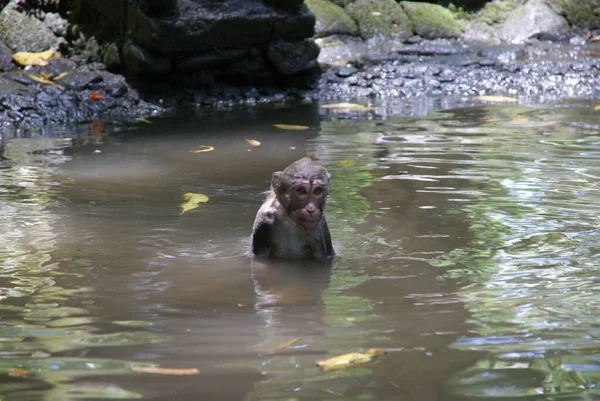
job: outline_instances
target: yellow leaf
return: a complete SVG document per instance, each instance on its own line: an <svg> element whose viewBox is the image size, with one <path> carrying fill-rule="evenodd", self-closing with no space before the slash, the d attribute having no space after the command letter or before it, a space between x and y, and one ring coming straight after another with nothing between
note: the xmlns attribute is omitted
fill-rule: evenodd
<svg viewBox="0 0 600 401"><path fill-rule="evenodd" d="M149 373L169 375L193 375L198 374L201 372L195 368L186 369L164 368L144 366L134 365L131 368L132 370L140 372Z"/></svg>
<svg viewBox="0 0 600 401"><path fill-rule="evenodd" d="M600 104L596 105L593 107L593 110L598 111L596 110L600 110Z"/></svg>
<svg viewBox="0 0 600 401"><path fill-rule="evenodd" d="M51 80L41 75L38 76L38 75L29 74L29 77L33 80L40 83L45 84L53 85L57 87L62 90L66 89L62 86L57 84Z"/></svg>
<svg viewBox="0 0 600 401"><path fill-rule="evenodd" d="M351 160L341 160L337 163L342 167L346 167L346 168L355 166L355 161Z"/></svg>
<svg viewBox="0 0 600 401"><path fill-rule="evenodd" d="M43 52L36 53L26 52L17 52L12 55L12 59L18 64L22 66L31 65L47 65L47 60L53 56L55 52L54 48ZM40 62L45 62L45 64L40 64Z"/></svg>
<svg viewBox="0 0 600 401"><path fill-rule="evenodd" d="M497 102L501 102L506 103L515 102L519 101L515 98L502 96L479 96L475 98L482 101Z"/></svg>
<svg viewBox="0 0 600 401"><path fill-rule="evenodd" d="M61 79L67 75L69 75L69 72L63 72L61 73L52 79L55 81Z"/></svg>
<svg viewBox="0 0 600 401"><path fill-rule="evenodd" d="M208 201L210 199L206 195L200 194L191 193L187 193L183 195L184 201L180 205L182 209L181 214L193 209L197 208L200 204Z"/></svg>
<svg viewBox="0 0 600 401"><path fill-rule="evenodd" d="M191 150L188 152L193 153L201 153L214 151L215 149L214 147L207 145L199 145L201 146L199 147L203 149L195 150Z"/></svg>
<svg viewBox="0 0 600 401"><path fill-rule="evenodd" d="M320 106L321 108L337 110L342 111L364 111L373 110L377 109L377 107L367 106L351 103L338 103L336 104L332 104L322 105Z"/></svg>
<svg viewBox="0 0 600 401"><path fill-rule="evenodd" d="M308 126L298 125L278 124L273 124L272 126L279 129L286 130L308 130L309 128Z"/></svg>
<svg viewBox="0 0 600 401"><path fill-rule="evenodd" d="M525 118L521 117L516 117L512 119L511 122L512 123L521 124L526 123L529 121Z"/></svg>
<svg viewBox="0 0 600 401"><path fill-rule="evenodd" d="M140 118L136 118L136 121L142 122L148 124L152 124L152 121L149 120L145 118L139 117Z"/></svg>
<svg viewBox="0 0 600 401"><path fill-rule="evenodd" d="M355 366L366 363L371 361L374 356L382 355L384 351L380 349L370 349L363 353L357 353L359 352L345 354L325 360L317 362L317 366L321 367L325 371L327 371L345 368Z"/></svg>
<svg viewBox="0 0 600 401"><path fill-rule="evenodd" d="M261 142L257 141L258 140L248 139L246 138L245 140L249 145L253 147L257 147L261 145Z"/></svg>
<svg viewBox="0 0 600 401"><path fill-rule="evenodd" d="M301 340L301 338L295 338L279 345L269 349L269 351L273 351L272 352L287 348L288 347L294 344L295 344Z"/></svg>

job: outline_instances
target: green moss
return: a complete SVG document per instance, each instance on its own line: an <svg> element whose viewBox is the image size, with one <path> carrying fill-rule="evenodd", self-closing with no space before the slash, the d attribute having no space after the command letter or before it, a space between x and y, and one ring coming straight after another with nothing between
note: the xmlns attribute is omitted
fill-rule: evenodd
<svg viewBox="0 0 600 401"><path fill-rule="evenodd" d="M321 37L338 34L358 35L358 26L350 16L345 12L343 8L335 4L328 0L305 0L305 3L315 15L316 19L315 32L317 37Z"/></svg>
<svg viewBox="0 0 600 401"><path fill-rule="evenodd" d="M408 16L413 26L414 31L419 35L424 38L456 37L460 36L463 26L454 16L449 10L439 5L426 3L421 3L404 1L400 3Z"/></svg>
<svg viewBox="0 0 600 401"><path fill-rule="evenodd" d="M354 2L356 0L330 0L334 3L342 7L344 7Z"/></svg>
<svg viewBox="0 0 600 401"><path fill-rule="evenodd" d="M412 35L412 26L406 14L400 5L393 0L358 0L349 5L345 8L346 12L358 23L360 33L363 38L370 38L377 35L381 35L400 38L406 38Z"/></svg>
<svg viewBox="0 0 600 401"><path fill-rule="evenodd" d="M565 17L571 25L584 29L596 29L600 28L600 7L598 7L598 2L594 0L579 0L575 1L571 0L547 0L547 4L557 12Z"/></svg>
<svg viewBox="0 0 600 401"><path fill-rule="evenodd" d="M474 14L472 14L472 20L490 25L501 23L505 21L510 13L512 11L517 7L524 4L526 0L505 0L501 1L493 1L486 4L481 10Z"/></svg>

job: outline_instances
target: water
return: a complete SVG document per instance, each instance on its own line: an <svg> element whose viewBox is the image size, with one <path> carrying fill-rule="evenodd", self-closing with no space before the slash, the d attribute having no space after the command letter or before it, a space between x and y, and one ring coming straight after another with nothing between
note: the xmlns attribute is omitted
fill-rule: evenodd
<svg viewBox="0 0 600 401"><path fill-rule="evenodd" d="M600 126L591 101L567 101L535 107L500 105L449 110L420 117L378 118L377 111L346 114L303 106L212 112L183 112L147 123L100 123L42 133L4 133L0 148L0 395L3 400L134 399L164 400L335 400L596 399L600 372L599 288ZM272 173L308 154L327 167L333 176L327 214L338 257L330 263L255 261L247 256L250 228ZM388 353L365 365L324 373L314 361L370 348L384 348ZM187 192L206 194L210 201L181 215L180 201ZM307 131L281 131L271 127L273 123L309 125ZM189 153L203 144L215 147L213 152ZM251 147L244 139L260 140L260 147Z"/></svg>

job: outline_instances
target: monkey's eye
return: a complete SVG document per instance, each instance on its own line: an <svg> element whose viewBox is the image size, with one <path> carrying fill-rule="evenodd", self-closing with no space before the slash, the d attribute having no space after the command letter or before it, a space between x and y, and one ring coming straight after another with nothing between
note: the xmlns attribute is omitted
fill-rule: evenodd
<svg viewBox="0 0 600 401"><path fill-rule="evenodd" d="M318 195L322 193L323 191L323 189L319 187L317 188L313 191L313 194Z"/></svg>
<svg viewBox="0 0 600 401"><path fill-rule="evenodd" d="M302 195L306 195L307 193L306 189L303 187L301 187L297 189L297 193Z"/></svg>

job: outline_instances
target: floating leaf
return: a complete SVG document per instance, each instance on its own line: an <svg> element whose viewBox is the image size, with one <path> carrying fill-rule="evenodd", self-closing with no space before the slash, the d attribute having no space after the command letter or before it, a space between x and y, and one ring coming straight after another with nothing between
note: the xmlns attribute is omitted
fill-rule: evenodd
<svg viewBox="0 0 600 401"><path fill-rule="evenodd" d="M132 320L128 321L114 321L111 323L123 326L132 327L146 327L153 326L153 322L141 321Z"/></svg>
<svg viewBox="0 0 600 401"><path fill-rule="evenodd" d="M376 11L373 11L371 14L371 15L376 16L381 16L381 13Z"/></svg>
<svg viewBox="0 0 600 401"><path fill-rule="evenodd" d="M519 101L515 98L502 96L479 96L475 98L482 101L496 102L500 102L507 103L515 102Z"/></svg>
<svg viewBox="0 0 600 401"><path fill-rule="evenodd" d="M355 164L356 164L354 160L341 160L337 163L342 167L346 167L346 168L355 166Z"/></svg>
<svg viewBox="0 0 600 401"><path fill-rule="evenodd" d="M152 121L149 120L145 118L139 117L140 118L136 118L136 122L137 121L148 124L152 124Z"/></svg>
<svg viewBox="0 0 600 401"><path fill-rule="evenodd" d="M9 376L22 377L27 377L29 374L29 370L24 368L16 367L10 367L9 366L8 371Z"/></svg>
<svg viewBox="0 0 600 401"><path fill-rule="evenodd" d="M275 129L276 128L284 130L308 130L309 128L308 126L300 125L279 124L274 124L272 125Z"/></svg>
<svg viewBox="0 0 600 401"><path fill-rule="evenodd" d="M199 146L201 149L195 150L191 150L188 152L193 153L201 153L214 151L215 149L214 147L207 145L201 145Z"/></svg>
<svg viewBox="0 0 600 401"><path fill-rule="evenodd" d="M90 93L89 100L94 101L96 101L104 99L104 97L105 96L101 95L99 91L93 91Z"/></svg>
<svg viewBox="0 0 600 401"><path fill-rule="evenodd" d="M18 52L13 54L12 58L14 62L22 66L32 65L43 66L48 65L47 60L53 56L55 52L54 48L43 52L36 53L28 52Z"/></svg>
<svg viewBox="0 0 600 401"><path fill-rule="evenodd" d="M371 361L373 357L381 355L385 352L381 349L370 349L363 353L354 352L342 355L325 360L317 362L317 366L321 367L325 371L327 371L345 368L355 366L366 363Z"/></svg>
<svg viewBox="0 0 600 401"><path fill-rule="evenodd" d="M164 368L145 366L133 365L131 368L132 370L140 372L157 374L170 375L193 375L198 374L201 372L195 368L186 369Z"/></svg>
<svg viewBox="0 0 600 401"><path fill-rule="evenodd" d="M184 201L180 205L182 209L181 214L193 209L197 208L200 204L208 201L210 199L206 195L200 194L191 193L187 193L183 195Z"/></svg>
<svg viewBox="0 0 600 401"><path fill-rule="evenodd" d="M600 110L600 104L596 105L593 107L594 112L595 111Z"/></svg>
<svg viewBox="0 0 600 401"><path fill-rule="evenodd" d="M365 111L374 110L378 107L359 105L361 104L347 103L338 103L336 104L332 104L322 105L320 106L321 108L330 109L341 111Z"/></svg>
<svg viewBox="0 0 600 401"><path fill-rule="evenodd" d="M257 147L261 145L261 142L257 141L258 140L248 139L246 138L245 140L249 145L253 147Z"/></svg>
<svg viewBox="0 0 600 401"><path fill-rule="evenodd" d="M238 303L237 306L241 308L244 308L248 306L248 304L242 303Z"/></svg>
<svg viewBox="0 0 600 401"><path fill-rule="evenodd" d="M516 117L511 120L511 123L519 124L523 124L528 122L528 120L526 118L522 117Z"/></svg>
<svg viewBox="0 0 600 401"><path fill-rule="evenodd" d="M300 338L295 338L293 339L281 344L269 349L269 351L273 352L276 351L284 349L299 342L302 339Z"/></svg>

